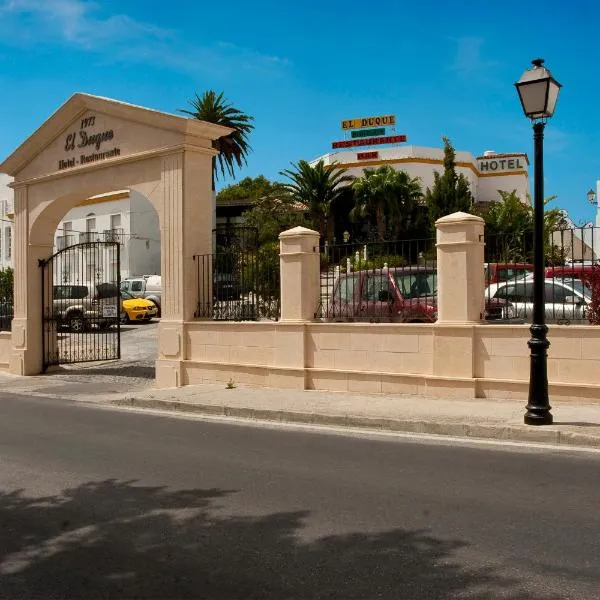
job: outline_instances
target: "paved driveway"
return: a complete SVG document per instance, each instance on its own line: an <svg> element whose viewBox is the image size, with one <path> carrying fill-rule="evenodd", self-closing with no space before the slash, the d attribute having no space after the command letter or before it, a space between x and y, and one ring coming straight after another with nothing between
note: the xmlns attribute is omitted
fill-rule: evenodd
<svg viewBox="0 0 600 600"><path fill-rule="evenodd" d="M18 378L8 375L0 375L0 383L4 389L17 393L26 391L36 394L79 396L89 396L91 400L95 394L107 394L144 389L154 385L158 321L146 324L125 325L121 327L121 360L76 364L50 368L47 374L34 377Z"/></svg>

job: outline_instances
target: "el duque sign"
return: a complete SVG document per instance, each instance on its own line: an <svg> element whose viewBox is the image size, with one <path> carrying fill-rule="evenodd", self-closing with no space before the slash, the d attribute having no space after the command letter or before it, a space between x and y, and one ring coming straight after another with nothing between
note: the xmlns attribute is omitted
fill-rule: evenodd
<svg viewBox="0 0 600 600"><path fill-rule="evenodd" d="M121 152L119 147L111 147L107 148L107 143L111 143L114 137L114 132L112 129L100 132L94 131L95 121L94 115L81 119L79 130L71 131L66 135L64 149L65 153L78 152L79 155L70 156L58 161L58 169L62 170L114 157L119 156Z"/></svg>
<svg viewBox="0 0 600 600"><path fill-rule="evenodd" d="M396 122L395 115L383 115L377 116L363 118L344 120L341 123L342 130L349 130L367 128L380 127L395 126Z"/></svg>

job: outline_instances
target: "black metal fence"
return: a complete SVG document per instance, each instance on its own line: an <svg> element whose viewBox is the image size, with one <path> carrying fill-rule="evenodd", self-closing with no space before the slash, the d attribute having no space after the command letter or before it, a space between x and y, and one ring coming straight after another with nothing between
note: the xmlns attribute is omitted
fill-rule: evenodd
<svg viewBox="0 0 600 600"><path fill-rule="evenodd" d="M322 245L321 251L320 299L316 319L329 321L416 322L433 322L437 317L437 307L436 303L437 285L435 238L417 240L406 240L360 244Z"/></svg>
<svg viewBox="0 0 600 600"><path fill-rule="evenodd" d="M597 253L600 249L600 227L585 226L558 230L546 233L544 243L545 267L545 313L547 322L553 324L588 324L594 321L591 317L594 300L592 277L598 266ZM507 316L519 322L531 322L533 310L533 236L528 233L522 236L486 236L485 265L486 301L503 301L507 303Z"/></svg>
<svg viewBox="0 0 600 600"><path fill-rule="evenodd" d="M235 321L250 320L278 320L280 316L280 281L279 254L277 246L268 245L252 250L240 251L234 248L211 254L193 256L197 266L197 293L198 301L195 317L217 320Z"/></svg>
<svg viewBox="0 0 600 600"><path fill-rule="evenodd" d="M11 331L11 325L14 313L13 302L13 298L2 298L0 301L0 331Z"/></svg>

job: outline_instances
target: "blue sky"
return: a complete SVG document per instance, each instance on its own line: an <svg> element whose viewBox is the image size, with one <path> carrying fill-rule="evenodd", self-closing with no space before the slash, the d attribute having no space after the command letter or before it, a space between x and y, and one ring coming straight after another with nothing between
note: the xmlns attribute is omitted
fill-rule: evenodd
<svg viewBox="0 0 600 600"><path fill-rule="evenodd" d="M533 58L541 56L563 86L556 113L546 129L545 177L546 195L557 194L556 205L567 209L576 221L592 220L594 212L585 195L600 177L600 156L596 150L600 127L595 107L599 93L598 66L600 51L595 29L600 10L594 1L537 3L441 1L424 2L332 0L328 2L198 1L161 2L153 0L0 0L0 157L5 157L76 91L98 94L170 112L183 108L196 91L221 90L236 106L255 117L256 128L251 140L253 151L239 176L264 174L272 179L293 160L313 158L329 151L333 140L341 139L340 120L376 114L396 114L398 132L407 134L409 144L441 147L441 135L448 135L457 149L479 154L490 148L498 152L532 151L531 127L521 111L513 84Z"/></svg>

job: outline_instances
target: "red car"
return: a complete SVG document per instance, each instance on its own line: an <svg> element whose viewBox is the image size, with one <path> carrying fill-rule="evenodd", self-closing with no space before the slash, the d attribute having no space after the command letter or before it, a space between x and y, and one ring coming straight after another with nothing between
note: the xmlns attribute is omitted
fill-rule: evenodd
<svg viewBox="0 0 600 600"><path fill-rule="evenodd" d="M327 304L325 318L334 321L384 321L418 323L416 322L434 322L437 318L437 271L432 268L414 266L360 271L340 274L335 283ZM504 318L504 309L509 305L505 300L493 299L486 301L486 320L496 320Z"/></svg>
<svg viewBox="0 0 600 600"><path fill-rule="evenodd" d="M594 265L586 265L574 263L569 265L561 266L550 266L545 268L545 278L568 278L579 279L586 285L591 286L591 279L594 267ZM600 269L597 265L596 269Z"/></svg>
<svg viewBox="0 0 600 600"><path fill-rule="evenodd" d="M484 263L486 287L494 283L498 283L509 280L519 278L533 272L534 267L533 264L527 263Z"/></svg>

